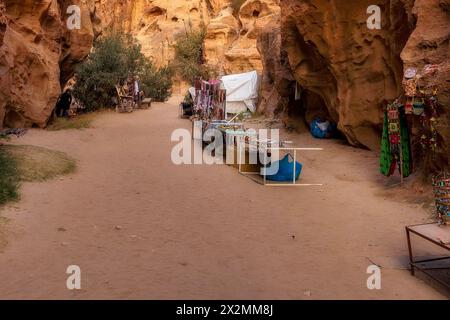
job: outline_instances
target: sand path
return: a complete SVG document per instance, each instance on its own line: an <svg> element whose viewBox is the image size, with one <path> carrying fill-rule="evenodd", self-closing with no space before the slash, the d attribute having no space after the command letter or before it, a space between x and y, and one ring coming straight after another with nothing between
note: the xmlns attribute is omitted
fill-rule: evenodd
<svg viewBox="0 0 450 320"><path fill-rule="evenodd" d="M156 104L149 110L126 114L105 113L98 118L92 128L80 131L47 132L35 129L12 143L37 145L63 151L79 161L77 174L44 183L28 183L23 186L21 202L3 209L1 215L11 220L6 226L6 244L0 254L0 298L115 299L302 299L360 298L367 299L400 298L426 299L447 298L421 280L412 276L402 267L407 254L404 225L426 221L427 215L420 204L397 202L381 197L384 178L379 176L376 154L330 141L315 141L307 134L286 136L302 146L321 146L327 149L323 152L304 154L304 181L326 183L324 187L302 188L270 188L259 185L227 166L174 166L170 159L171 146L170 135L175 128L190 128L190 122L178 118L176 100L163 104ZM382 265L382 290L368 290L366 286L366 269L372 261ZM80 266L82 273L82 291L69 291L66 287L66 267L74 264Z"/></svg>

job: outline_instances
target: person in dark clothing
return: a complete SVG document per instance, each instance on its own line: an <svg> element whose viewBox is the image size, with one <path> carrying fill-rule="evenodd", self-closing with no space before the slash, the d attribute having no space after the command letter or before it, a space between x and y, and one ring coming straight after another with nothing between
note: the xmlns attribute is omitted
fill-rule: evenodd
<svg viewBox="0 0 450 320"><path fill-rule="evenodd" d="M72 96L70 90L66 90L59 98L57 103L56 110L56 115L59 117L67 117L69 113L70 106L72 101Z"/></svg>

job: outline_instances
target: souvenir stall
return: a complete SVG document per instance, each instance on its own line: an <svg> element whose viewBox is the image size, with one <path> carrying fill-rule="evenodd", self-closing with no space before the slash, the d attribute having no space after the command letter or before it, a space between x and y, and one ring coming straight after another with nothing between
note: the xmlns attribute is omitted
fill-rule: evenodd
<svg viewBox="0 0 450 320"><path fill-rule="evenodd" d="M427 159L434 159L438 147L439 139L437 128L439 117L439 104L437 98L438 86L434 81L434 76L438 69L436 65L426 65L420 72L414 68L409 68L405 71L403 82L404 94L394 101L385 105L381 147L380 170L382 174L389 177L394 174L397 167L402 180L410 175L413 170L413 160L418 160L427 161ZM416 144L420 144L420 149L415 148Z"/></svg>
<svg viewBox="0 0 450 320"><path fill-rule="evenodd" d="M194 103L193 110L194 114L193 121L202 121L202 135L209 129L217 129L222 132L224 139L223 143L225 144L227 135L234 133L239 133L244 131L244 127L242 123L233 122L234 118L229 121L226 118L227 91L224 87L223 82L219 80L215 80L205 81L201 79L195 79L194 86L190 91L194 98Z"/></svg>
<svg viewBox="0 0 450 320"><path fill-rule="evenodd" d="M205 81L201 79L195 79L194 84L194 90L191 91L194 95L194 113L199 120L207 121L214 120L226 120L226 115L225 109L226 107L226 90L224 89L220 80L215 80Z"/></svg>
<svg viewBox="0 0 450 320"><path fill-rule="evenodd" d="M436 159L436 154L441 139L438 133L439 113L441 107L437 98L439 87L435 80L439 68L435 65L427 65L421 70L409 68L405 71L403 83L404 95L393 103L388 105L385 112L384 126L382 142L381 172L388 176L393 173L394 164L399 162L402 177L408 176L412 171L412 160L431 163ZM409 253L411 274L414 275L417 269L450 290L450 257L448 253L450 248L450 173L444 172L434 176L433 183L436 211L436 222L409 226L405 227ZM428 242L440 248L448 254L442 257L417 258L413 249L412 236ZM411 148L411 145L418 145L417 148Z"/></svg>
<svg viewBox="0 0 450 320"><path fill-rule="evenodd" d="M224 149L223 155L227 158L227 152L233 152L233 166L237 168L241 174L248 176L257 182L269 186L319 186L323 184L302 184L298 182L302 169L302 164L297 161L299 151L320 151L322 148L300 148L292 147L288 141L277 141L270 139L264 139L257 134L255 130L247 130L243 123L233 121L241 114L249 111L254 112L256 108L259 82L257 73L254 71L249 73L225 76L220 80L205 81L201 79L195 79L193 88L188 91L193 100L193 133L193 138L197 140L202 139L205 132L210 129L217 129L222 133ZM276 173L269 174L264 168L269 167L273 162L277 162L279 169ZM250 159L251 152L253 158L255 146L259 150L255 164ZM283 154L283 159L272 159L272 154ZM202 128L194 128L195 125L199 125L198 121L202 121Z"/></svg>

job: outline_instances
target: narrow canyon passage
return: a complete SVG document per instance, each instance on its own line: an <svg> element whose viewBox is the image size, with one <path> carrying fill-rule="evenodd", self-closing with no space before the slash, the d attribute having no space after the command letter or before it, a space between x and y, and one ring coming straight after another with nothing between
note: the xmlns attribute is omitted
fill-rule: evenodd
<svg viewBox="0 0 450 320"><path fill-rule="evenodd" d="M358 298L445 299L439 292L403 268L407 252L404 225L426 221L428 217L420 204L393 201L383 194L384 178L378 176L378 160L374 153L349 147L334 141L315 141L307 134L283 134L300 146L318 146L326 149L322 153L302 154L305 181L325 183L324 187L302 188L270 188L259 185L227 166L175 166L170 159L171 148L170 135L175 128L190 129L191 123L178 117L178 100L172 99L168 104L156 104L149 110L127 114L105 113L100 115L92 128L80 131L51 132L34 130L11 143L35 145L63 151L78 160L78 171L73 175L44 183L28 183L23 186L21 201L2 210L1 215L8 218L3 235L7 242L0 250L0 298L117 299L304 299ZM366 268L374 262L382 265L382 290L368 290ZM69 291L66 287L66 268L70 265L80 265L82 291Z"/></svg>

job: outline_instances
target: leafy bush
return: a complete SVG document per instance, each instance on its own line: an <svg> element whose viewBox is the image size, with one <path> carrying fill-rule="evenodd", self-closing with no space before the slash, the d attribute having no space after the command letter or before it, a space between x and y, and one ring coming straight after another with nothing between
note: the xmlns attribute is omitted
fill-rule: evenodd
<svg viewBox="0 0 450 320"><path fill-rule="evenodd" d="M145 57L141 51L141 47L133 37L119 33L110 33L96 41L93 51L85 62L79 65L76 71L76 82L73 93L80 103L85 107L87 111L93 111L105 107L113 107L113 97L116 97L116 92L115 85L124 83L129 75L137 75L141 76L141 82L153 85L151 91L147 85L147 95L155 99L170 96L171 82L167 76L167 72L166 68L159 70ZM161 83L157 79L162 79Z"/></svg>
<svg viewBox="0 0 450 320"><path fill-rule="evenodd" d="M149 63L142 73L141 78L141 85L146 97L150 97L159 102L164 102L171 96L172 92L172 79L173 73L171 67L165 67L158 69L153 65Z"/></svg>
<svg viewBox="0 0 450 320"><path fill-rule="evenodd" d="M134 74L141 66L144 60L144 56L140 52L140 47L133 38L120 34L112 33L97 40L92 53L85 62L78 66L76 70L76 84L74 88L74 96L85 106L87 111L97 110L103 106L108 107L112 105L112 97L115 96L115 85L127 78L128 74Z"/></svg>
<svg viewBox="0 0 450 320"><path fill-rule="evenodd" d="M206 31L203 26L200 30L183 33L178 34L175 38L176 43L175 46L175 58L172 66L180 77L185 81L192 82L194 78L199 77L207 78L208 74L208 71L204 64L203 57L203 47Z"/></svg>

